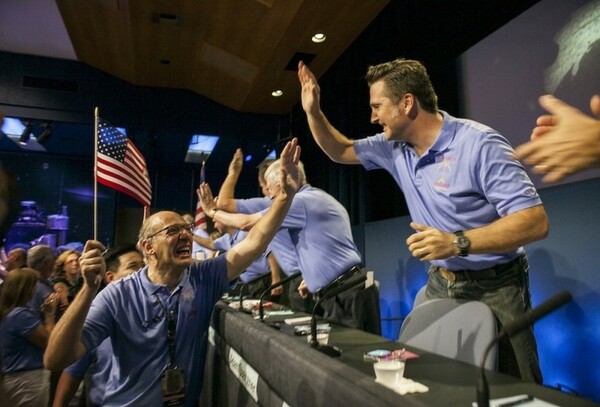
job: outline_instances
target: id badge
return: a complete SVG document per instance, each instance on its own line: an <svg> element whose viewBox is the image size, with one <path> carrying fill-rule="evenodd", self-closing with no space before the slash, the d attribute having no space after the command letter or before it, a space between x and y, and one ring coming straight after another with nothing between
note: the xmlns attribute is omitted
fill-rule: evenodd
<svg viewBox="0 0 600 407"><path fill-rule="evenodd" d="M182 369L178 368L169 368L162 374L161 381L163 396L163 402L164 406L169 406L169 407L182 405L185 395L184 390L185 386L184 379L184 373Z"/></svg>

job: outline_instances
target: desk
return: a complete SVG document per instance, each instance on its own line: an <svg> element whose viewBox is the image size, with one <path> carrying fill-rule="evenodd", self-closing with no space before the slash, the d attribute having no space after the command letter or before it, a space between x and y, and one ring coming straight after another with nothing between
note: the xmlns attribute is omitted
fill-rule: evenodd
<svg viewBox="0 0 600 407"><path fill-rule="evenodd" d="M201 402L202 406L282 406L284 401L291 406L457 406L470 406L476 397L475 387L479 373L478 367L409 347L421 356L406 363L405 376L429 386L429 392L402 396L374 382L372 363L363 361L363 353L375 349L399 349L401 344L359 330L336 326L331 331L329 342L344 351L340 358L331 358L311 348L304 337L295 336L292 329L277 330L264 323L254 320L251 315L231 310L225 302L219 302L215 308L211 327ZM565 406L597 406L594 402L565 394L553 389L531 383L526 383L504 374L487 371L491 399L521 394L529 394L553 404Z"/></svg>

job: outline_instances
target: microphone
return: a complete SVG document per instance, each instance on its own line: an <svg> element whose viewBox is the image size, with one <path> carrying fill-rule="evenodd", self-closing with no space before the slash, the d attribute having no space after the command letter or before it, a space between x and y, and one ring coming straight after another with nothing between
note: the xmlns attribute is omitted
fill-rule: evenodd
<svg viewBox="0 0 600 407"><path fill-rule="evenodd" d="M239 309L243 311L243 294L244 288L245 288L249 285L255 283L260 280L266 277L269 273L255 277L254 279L253 279L241 285L239 293L240 298L239 301Z"/></svg>
<svg viewBox="0 0 600 407"><path fill-rule="evenodd" d="M259 318L261 322L264 321L264 313L263 302L264 296L268 293L273 289L282 285L297 277L301 276L301 272L299 271L288 276L273 284L263 291L259 299Z"/></svg>
<svg viewBox="0 0 600 407"><path fill-rule="evenodd" d="M499 340L506 336L510 337L518 333L540 319L572 300L572 295L566 291L561 291L537 307L529 310L516 319L505 324L498 335L489 343L485 350L480 368L480 376L477 383L477 401L478 407L489 407L489 386L485 374L485 362L490 351Z"/></svg>
<svg viewBox="0 0 600 407"><path fill-rule="evenodd" d="M313 309L311 321L311 332L310 330L311 337L310 346L321 352L333 357L339 357L341 354L341 350L334 346L319 344L317 337L317 325L315 312L323 300L332 298L343 292L360 284L365 282L367 278L365 275L353 281L347 281L343 284L325 292L318 300L315 304Z"/></svg>

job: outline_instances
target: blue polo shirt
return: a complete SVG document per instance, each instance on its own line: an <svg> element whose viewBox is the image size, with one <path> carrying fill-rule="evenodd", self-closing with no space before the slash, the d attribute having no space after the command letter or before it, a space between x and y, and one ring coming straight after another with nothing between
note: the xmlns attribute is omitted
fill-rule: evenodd
<svg viewBox="0 0 600 407"><path fill-rule="evenodd" d="M246 283L260 276L270 273L270 270L267 258L269 251L267 250L244 271L239 277L242 283ZM213 241L214 247L223 252L227 251L240 242L248 235L248 232L236 228L232 235L226 233Z"/></svg>
<svg viewBox="0 0 600 407"><path fill-rule="evenodd" d="M32 310L26 307L14 307L0 323L0 353L2 361L4 373L12 373L43 368L43 359L44 349L37 347L27 340L25 337L35 330L41 323L38 316L33 313Z"/></svg>
<svg viewBox="0 0 600 407"><path fill-rule="evenodd" d="M282 245L291 243L296 254L303 278L310 292L315 292L319 289L325 287L341 274L361 262L361 257L353 240L349 217L345 208L334 198L322 190L305 183L295 195L290 208L274 240L278 241L281 232L281 241ZM278 261L281 255L285 256L285 251L280 251L272 243L271 247ZM265 214L268 208L261 211Z"/></svg>
<svg viewBox="0 0 600 407"><path fill-rule="evenodd" d="M184 406L197 406L202 383L210 316L215 304L229 287L225 257L220 257L193 263L184 273L178 287L170 294L166 286L154 285L147 277L147 267L109 285L98 294L93 302L84 324L82 340L88 350L96 348L106 337L110 337L114 354L109 381L106 386L104 406L163 406L160 377L170 362L167 341L167 320L163 306L170 312L177 309L175 365L184 370L186 396Z"/></svg>
<svg viewBox="0 0 600 407"><path fill-rule="evenodd" d="M109 379L112 363L112 355L113 355L111 343L108 337L96 348L88 352L76 362L65 369L65 371L72 376L81 380L85 378L86 373L91 366L93 370L90 376L90 385L88 389L88 398L93 406L101 406L103 402L106 389L106 385Z"/></svg>
<svg viewBox="0 0 600 407"><path fill-rule="evenodd" d="M288 276L293 274L301 270L295 248L287 229L280 229L269 244L269 249L274 255L283 273ZM252 198L248 199L240 199L236 200L236 208L239 213L252 214L261 211L271 206L272 201L268 198Z"/></svg>
<svg viewBox="0 0 600 407"><path fill-rule="evenodd" d="M471 120L455 118L443 111L443 123L440 133L430 149L420 157L409 143L396 141L387 141L383 133L359 140L354 140L354 149L363 166L368 170L383 168L391 174L403 192L413 221L449 232L472 229L487 225L509 214L541 204L541 199L523 167L513 156L513 150L507 140L491 128ZM455 270L464 269L482 269L512 260L524 251L522 247L506 253L480 254L430 261L435 265Z"/></svg>

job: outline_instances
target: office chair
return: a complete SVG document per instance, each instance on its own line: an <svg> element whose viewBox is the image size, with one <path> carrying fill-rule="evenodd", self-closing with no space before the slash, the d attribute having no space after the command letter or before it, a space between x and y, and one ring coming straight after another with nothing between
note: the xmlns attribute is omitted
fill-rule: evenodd
<svg viewBox="0 0 600 407"><path fill-rule="evenodd" d="M426 297L426 291L427 285L426 285L422 287L421 287L417 293L414 300L413 305L413 309L420 305L424 302L427 301L425 295Z"/></svg>
<svg viewBox="0 0 600 407"><path fill-rule="evenodd" d="M424 302L414 308L405 319L400 329L399 342L434 353L462 361L480 367L485 348L497 334L497 325L496 320L491 310L486 304L476 301L467 301L448 298L446 299L435 299ZM486 360L485 367L491 370L496 370L497 364L497 344Z"/></svg>

